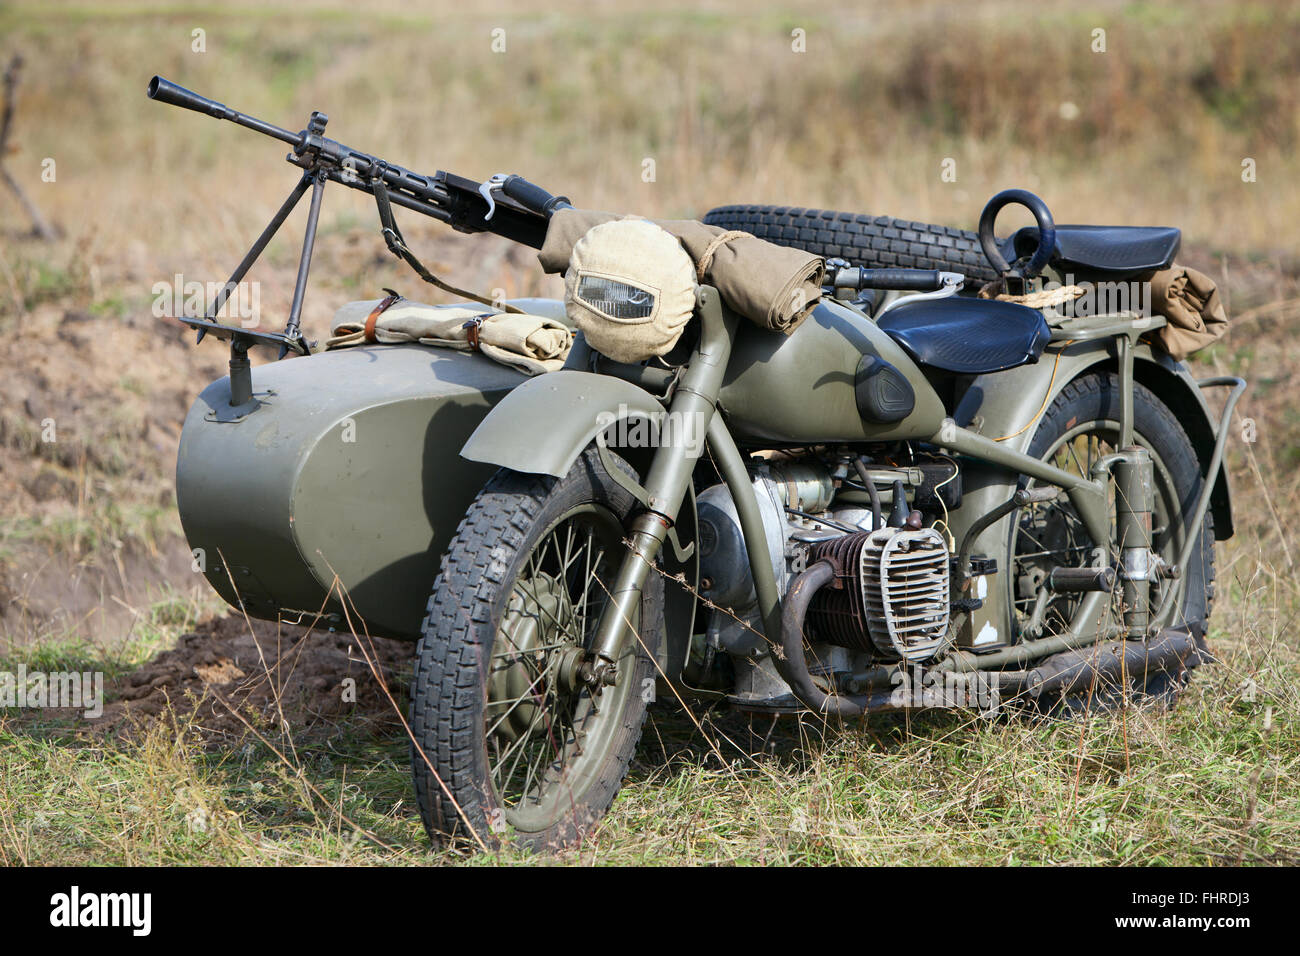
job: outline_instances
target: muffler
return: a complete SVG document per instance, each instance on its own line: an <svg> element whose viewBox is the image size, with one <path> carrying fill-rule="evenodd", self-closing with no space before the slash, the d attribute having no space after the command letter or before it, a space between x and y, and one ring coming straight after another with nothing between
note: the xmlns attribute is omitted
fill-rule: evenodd
<svg viewBox="0 0 1300 956"><path fill-rule="evenodd" d="M1190 628L1166 628L1150 641L1114 640L1052 655L1027 673L1024 687L1034 700L1049 694L1063 697L1104 687L1118 688L1125 676L1143 685L1150 676L1196 667L1203 660L1198 637Z"/></svg>
<svg viewBox="0 0 1300 956"><path fill-rule="evenodd" d="M1125 676L1142 686L1154 675L1188 670L1210 659L1200 643L1204 625L1198 622L1186 628L1166 628L1147 642L1122 639L1088 645L1049 656L1014 682L1017 690L1035 700L1051 693L1065 697L1090 689L1119 688ZM804 656L802 627L816 593L836 580L836 567L828 560L819 560L793 580L784 600L780 652L772 655L775 666L796 697L814 713L847 717L899 708L889 687L869 687L866 694L839 695L822 690L809 672Z"/></svg>

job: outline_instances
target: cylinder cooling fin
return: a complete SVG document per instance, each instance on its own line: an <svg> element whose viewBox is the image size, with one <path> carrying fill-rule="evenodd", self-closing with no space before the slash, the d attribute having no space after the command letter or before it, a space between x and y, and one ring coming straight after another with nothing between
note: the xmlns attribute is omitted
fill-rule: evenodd
<svg viewBox="0 0 1300 956"><path fill-rule="evenodd" d="M808 616L819 637L829 643L875 654L875 647L869 636L860 570L861 553L871 532L862 532L840 536L812 546L810 553L809 564L824 560L834 569L834 576L830 584L821 589L811 603Z"/></svg>
<svg viewBox="0 0 1300 956"><path fill-rule="evenodd" d="M934 529L883 528L875 531L849 534L813 546L812 560L827 560L835 570L833 581L815 596L808 617L822 640L893 660L918 661L930 658L944 645L949 625L949 554L943 537Z"/></svg>

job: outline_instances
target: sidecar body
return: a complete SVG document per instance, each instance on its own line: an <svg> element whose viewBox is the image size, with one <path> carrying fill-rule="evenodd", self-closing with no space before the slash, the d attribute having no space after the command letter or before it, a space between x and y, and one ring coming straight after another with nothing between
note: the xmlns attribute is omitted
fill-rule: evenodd
<svg viewBox="0 0 1300 956"><path fill-rule="evenodd" d="M254 404L231 409L229 378L213 381L192 405L181 435L177 469L177 506L196 566L223 598L255 617L319 623L415 640L440 561L459 522L495 468L461 458L458 450L493 405L527 376L480 355L412 345L377 345L348 348L253 368Z"/></svg>

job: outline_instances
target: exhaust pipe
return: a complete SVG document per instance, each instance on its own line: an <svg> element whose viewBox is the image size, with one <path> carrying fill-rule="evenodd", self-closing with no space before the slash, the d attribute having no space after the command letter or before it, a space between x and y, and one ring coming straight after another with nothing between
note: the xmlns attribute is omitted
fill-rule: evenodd
<svg viewBox="0 0 1300 956"><path fill-rule="evenodd" d="M809 605L818 591L834 579L835 570L831 563L823 560L815 563L793 579L783 600L780 655L773 654L773 661L779 674L789 686L794 696L814 713L850 717L864 715L873 702L871 695L848 697L828 695L816 685L807 667L803 645L803 626Z"/></svg>
<svg viewBox="0 0 1300 956"><path fill-rule="evenodd" d="M1193 668L1207 658L1198 643L1203 625L1193 624L1188 629L1166 628L1149 642L1119 639L1049 655L1034 669L1006 675L1003 691L1024 692L1035 700L1046 694L1072 695L1093 686L1118 686L1124 675L1143 681L1152 675ZM793 579L783 601L780 654L773 654L774 665L797 699L814 713L847 717L898 709L889 686L865 694L846 696L827 694L815 683L807 667L803 644L803 628L808 609L818 590L834 581L835 569L829 561L818 561Z"/></svg>
<svg viewBox="0 0 1300 956"><path fill-rule="evenodd" d="M1117 640L1055 654L1030 671L1025 679L1025 688L1035 700L1048 693L1065 697L1087 691L1090 687L1119 686L1124 676L1144 681L1151 675L1192 668L1202 661L1196 635L1189 629L1166 628L1148 643L1130 640Z"/></svg>

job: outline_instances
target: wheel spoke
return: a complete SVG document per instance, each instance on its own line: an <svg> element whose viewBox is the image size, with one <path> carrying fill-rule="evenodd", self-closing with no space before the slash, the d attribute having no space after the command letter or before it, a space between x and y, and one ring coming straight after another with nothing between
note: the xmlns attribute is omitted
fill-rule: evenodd
<svg viewBox="0 0 1300 956"><path fill-rule="evenodd" d="M526 649L528 650L516 649L493 654L491 659L495 660L499 658L511 657L515 660L524 660L529 653L552 650L567 646L570 646L571 642L565 641L560 641Z"/></svg>
<svg viewBox="0 0 1300 956"><path fill-rule="evenodd" d="M1042 579L1030 572L1050 571L1051 566L1088 566L1093 562L1087 555L1097 547L1081 517L1072 506L1056 504L1043 514L1030 513L1030 519L1016 525L1012 551L1012 562L1015 572L1010 579L1013 606L1022 624L1026 622L1036 602L1036 593L1023 593L1021 581ZM1070 437L1061 439L1043 458L1068 471L1071 464L1086 479L1090 479L1093 465L1116 448L1118 424L1114 422L1090 421ZM1169 515L1169 477L1157 462L1156 528L1152 531L1153 549L1162 554L1177 545ZM1081 598L1077 595L1052 595L1045 608L1044 623L1058 622L1067 626ZM1114 487L1108 495L1110 519L1114 520ZM1105 545L1113 565L1117 559L1116 549L1107 541ZM1135 442L1152 449L1135 434ZM1153 603L1157 601L1159 589L1153 592ZM1116 613L1118 608L1111 606L1110 613Z"/></svg>
<svg viewBox="0 0 1300 956"><path fill-rule="evenodd" d="M1086 479L1089 475L1089 471L1085 471L1079 460L1074 448L1074 442L1072 441L1065 445L1069 453L1079 471L1080 475ZM1089 470L1091 466L1091 446L1089 442Z"/></svg>
<svg viewBox="0 0 1300 956"><path fill-rule="evenodd" d="M542 717L543 711L540 707L530 721L527 730L507 752L498 767L506 761L511 753L518 751L508 773L500 781L498 788L505 788L514 779L521 760L528 751L528 743L534 739L533 731ZM519 796L521 801L528 796L526 788Z"/></svg>
<svg viewBox="0 0 1300 956"><path fill-rule="evenodd" d="M550 708L542 708L546 732L545 736L540 738L539 745L535 749L537 757L529 759L522 791L525 797L530 793L532 781L536 772L540 770L548 759L547 743L550 745L550 755L553 755L555 762L562 764L562 752L554 738L554 724L552 720L552 714ZM540 777L538 781L540 786Z"/></svg>
<svg viewBox="0 0 1300 956"><path fill-rule="evenodd" d="M511 610L498 629L498 645L489 655L488 703L484 721L491 779L504 806L524 814L550 813L562 797L556 787L570 778L574 760L596 759L605 744L592 748L593 741L610 733L595 722L605 712L582 686L569 687L569 669L577 664L570 652L585 646L605 589L593 587L604 577L606 560L624 536L620 520L585 505L579 508L553 525L536 541L512 585Z"/></svg>
<svg viewBox="0 0 1300 956"><path fill-rule="evenodd" d="M542 679L543 675L539 674L538 676L521 695L512 702L506 712L500 715L494 723L490 726L486 732L486 736L490 736L494 734L506 717L513 713L523 701L527 699L529 694Z"/></svg>
<svg viewBox="0 0 1300 956"><path fill-rule="evenodd" d="M547 616L559 631L560 633L564 633L566 629L562 622L543 605L540 596L537 591L537 578L530 579L533 587L533 591L531 595L524 593L526 599L531 597L533 605L543 614ZM516 589L523 586L520 584L516 584Z"/></svg>

